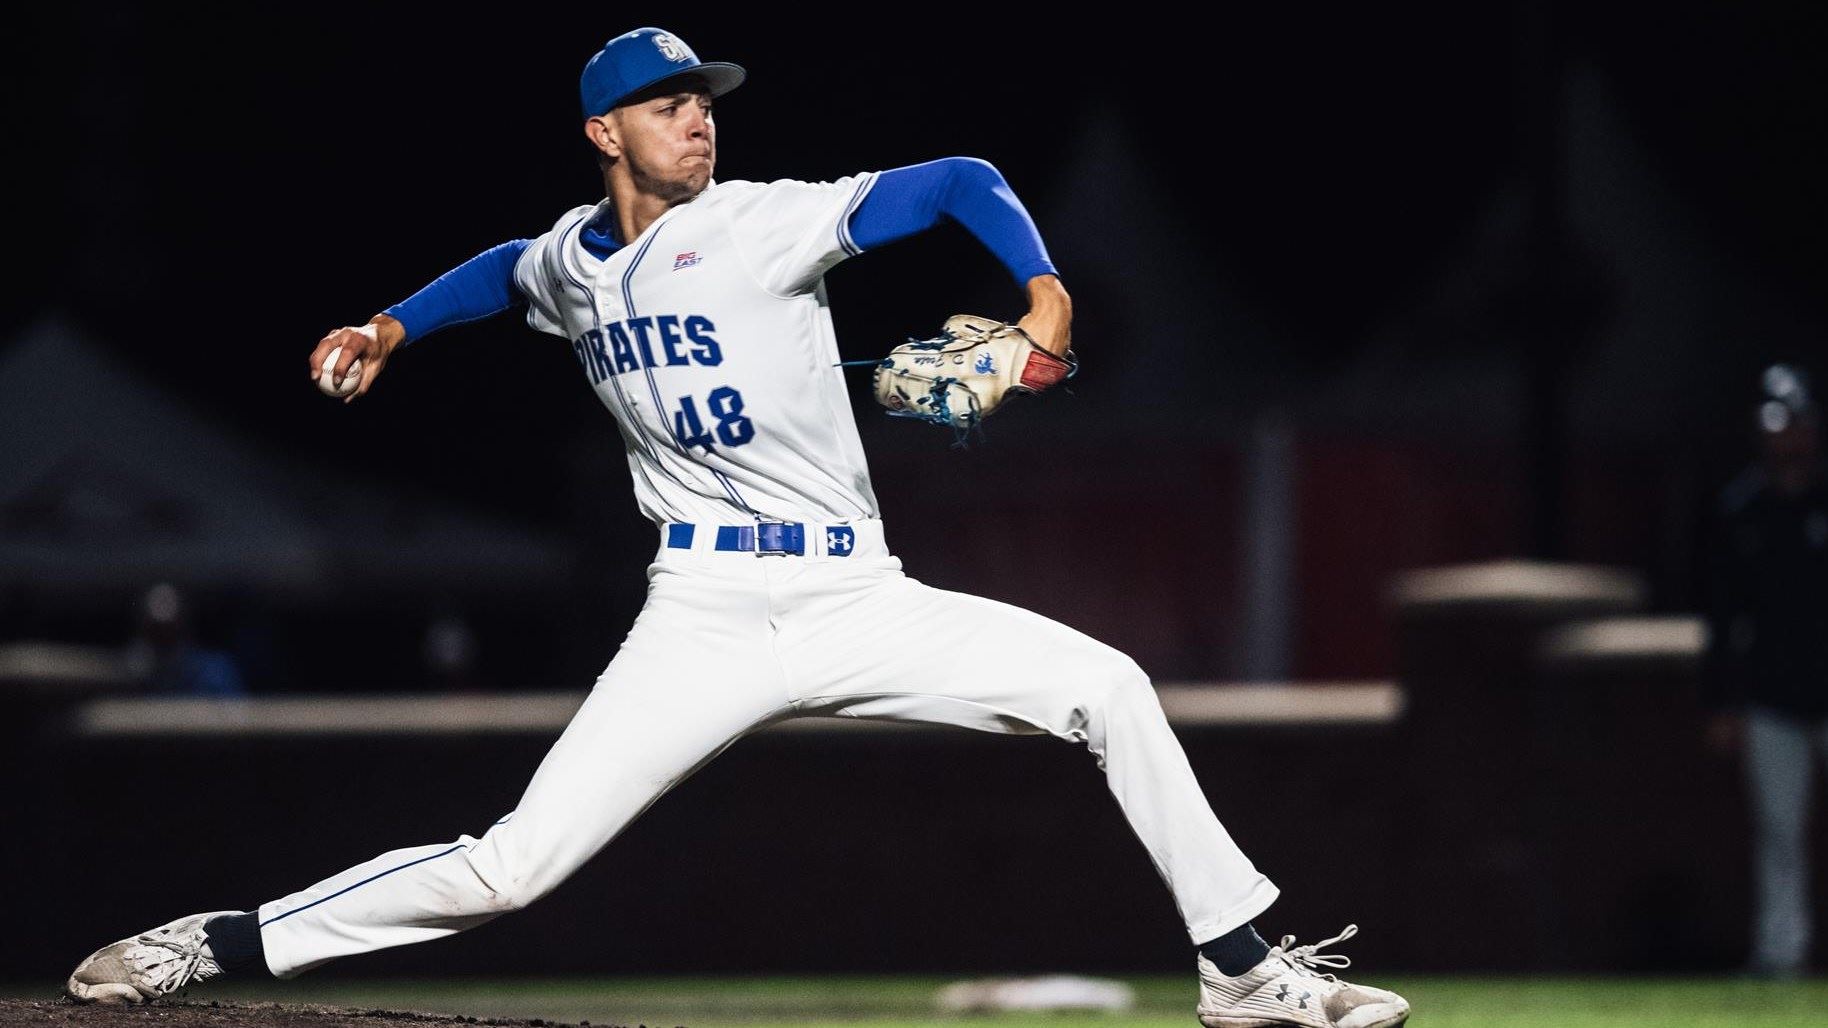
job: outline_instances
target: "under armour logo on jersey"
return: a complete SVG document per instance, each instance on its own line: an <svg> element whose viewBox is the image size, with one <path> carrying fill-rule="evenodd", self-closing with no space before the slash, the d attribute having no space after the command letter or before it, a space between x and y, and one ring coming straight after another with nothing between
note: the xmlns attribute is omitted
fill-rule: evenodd
<svg viewBox="0 0 1828 1028"><path fill-rule="evenodd" d="M980 352L974 367L975 374L991 374L995 372L993 357L989 351Z"/></svg>
<svg viewBox="0 0 1828 1028"><path fill-rule="evenodd" d="M653 42L661 54L669 61L677 62L685 60L689 53L680 42L670 35L665 33L658 33L653 38Z"/></svg>
<svg viewBox="0 0 1828 1028"><path fill-rule="evenodd" d="M1308 990L1293 989L1285 983L1281 986L1275 998L1300 1009L1306 1009L1306 1001L1313 996Z"/></svg>
<svg viewBox="0 0 1828 1028"><path fill-rule="evenodd" d="M695 266L701 262L702 256L696 251L689 251L676 254L673 270Z"/></svg>
<svg viewBox="0 0 1828 1028"><path fill-rule="evenodd" d="M847 526L835 526L827 529L827 550L829 554L844 556L850 553L854 545L854 530Z"/></svg>

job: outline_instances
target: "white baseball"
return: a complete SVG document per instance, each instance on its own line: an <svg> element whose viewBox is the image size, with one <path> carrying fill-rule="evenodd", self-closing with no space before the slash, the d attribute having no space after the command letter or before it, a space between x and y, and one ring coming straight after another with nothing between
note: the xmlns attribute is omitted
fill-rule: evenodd
<svg viewBox="0 0 1828 1028"><path fill-rule="evenodd" d="M319 389L327 395L335 397L345 397L355 392L361 381L362 364L359 358L351 362L344 375L340 387L333 382L333 374L336 363L342 351L342 347L338 345L329 352L320 368L317 382ZM365 333L373 337L373 326L362 326Z"/></svg>

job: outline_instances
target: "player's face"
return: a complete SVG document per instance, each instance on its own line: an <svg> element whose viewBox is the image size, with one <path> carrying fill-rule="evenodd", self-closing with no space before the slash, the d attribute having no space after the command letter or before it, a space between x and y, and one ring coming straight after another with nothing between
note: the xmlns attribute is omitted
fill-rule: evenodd
<svg viewBox="0 0 1828 1028"><path fill-rule="evenodd" d="M669 200L682 200L696 195L706 187L712 175L716 156L715 131L710 94L702 89L689 89L616 108L624 161L637 186L643 192Z"/></svg>

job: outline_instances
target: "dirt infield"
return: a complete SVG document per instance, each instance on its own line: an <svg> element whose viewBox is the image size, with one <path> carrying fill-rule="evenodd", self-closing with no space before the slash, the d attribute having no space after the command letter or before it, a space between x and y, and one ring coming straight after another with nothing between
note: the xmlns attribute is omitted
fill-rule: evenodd
<svg viewBox="0 0 1828 1028"><path fill-rule="evenodd" d="M138 1006L79 1005L60 1000L12 1000L0 1000L0 1027L81 1025L90 1028L154 1025L169 1028L256 1026L260 1028L328 1028L346 1025L356 1028L430 1028L434 1026L502 1026L506 1028L581 1028L592 1023L469 1017L396 1011L275 1003L248 1004L184 1001ZM646 1028L650 1026L602 1024L593 1028Z"/></svg>

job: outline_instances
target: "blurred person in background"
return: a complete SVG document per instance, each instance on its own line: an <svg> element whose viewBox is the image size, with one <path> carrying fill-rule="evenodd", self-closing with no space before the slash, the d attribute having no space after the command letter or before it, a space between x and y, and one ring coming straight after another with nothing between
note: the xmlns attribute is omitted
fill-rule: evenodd
<svg viewBox="0 0 1828 1028"><path fill-rule="evenodd" d="M1811 873L1806 841L1816 756L1828 757L1828 484L1821 462L1819 413L1802 370L1775 364L1763 373L1763 396L1755 412L1761 458L1722 490L1710 539L1710 647L1705 698L1715 712L1709 731L1717 748L1742 748L1752 809L1755 906L1750 973L1763 977L1796 977L1806 970L1812 933Z"/></svg>
<svg viewBox="0 0 1828 1028"><path fill-rule="evenodd" d="M200 696L238 696L246 692L238 664L229 653L200 646L194 639L188 602L175 586L161 582L144 592L137 606L138 618L135 634L127 648L126 661L130 673L152 693Z"/></svg>

